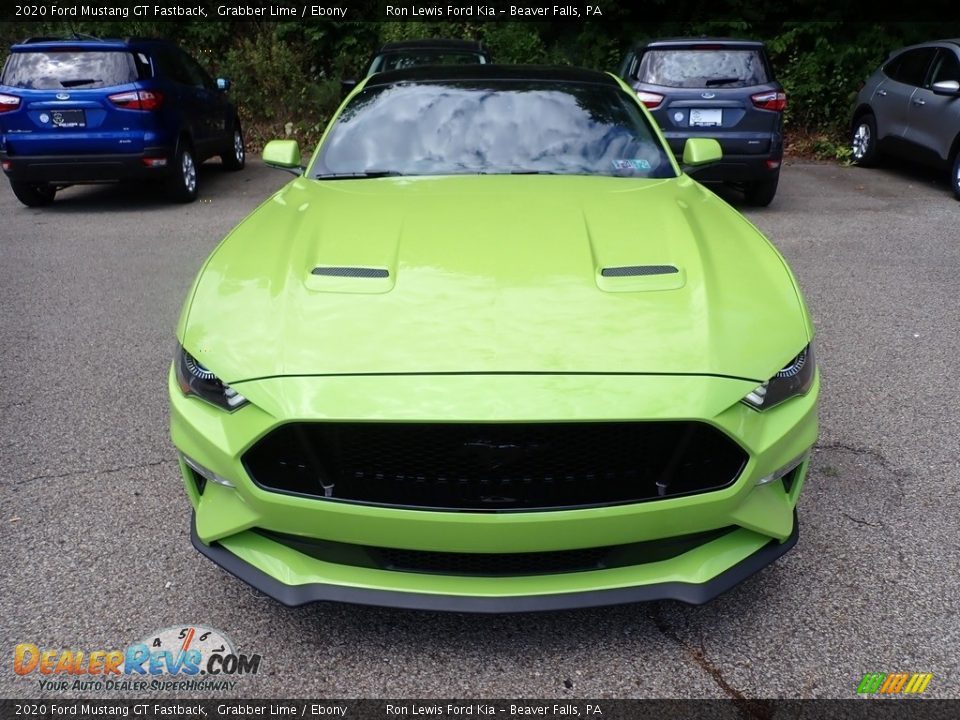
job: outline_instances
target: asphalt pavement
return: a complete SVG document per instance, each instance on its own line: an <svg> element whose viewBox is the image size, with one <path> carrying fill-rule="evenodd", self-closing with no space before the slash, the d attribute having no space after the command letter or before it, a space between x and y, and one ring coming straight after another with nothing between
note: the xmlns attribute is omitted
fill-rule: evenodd
<svg viewBox="0 0 960 720"><path fill-rule="evenodd" d="M28 209L18 203L4 180L0 188L0 697L103 696L94 692L41 692L35 678L13 673L13 646L29 642L42 647L102 650L125 647L161 628L199 623L224 631L242 652L262 655L261 671L242 678L228 697L547 697L852 697L865 672L932 672L926 695L960 698L960 541L960 372L960 240L957 204L944 181L925 171L844 168L833 164L791 164L783 169L780 193L769 208L742 210L783 252L801 283L817 327L816 350L823 376L820 440L799 506L800 542L777 563L705 607L668 602L536 615L469 616L322 604L290 610L251 589L193 551L189 538L189 513L167 429L166 372L175 348L174 328L182 301L203 260L230 228L291 177L254 161L241 173L225 173L214 162L201 168L199 202L174 206L142 187L78 187L64 190L50 208Z"/></svg>

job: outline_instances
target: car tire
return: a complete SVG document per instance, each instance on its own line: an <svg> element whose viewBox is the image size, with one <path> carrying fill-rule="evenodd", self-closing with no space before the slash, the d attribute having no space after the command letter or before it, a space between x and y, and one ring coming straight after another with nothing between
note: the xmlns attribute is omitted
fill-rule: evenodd
<svg viewBox="0 0 960 720"><path fill-rule="evenodd" d="M954 154L951 173L951 185L956 199L960 201L960 148Z"/></svg>
<svg viewBox="0 0 960 720"><path fill-rule="evenodd" d="M192 147L186 142L181 139L174 156L174 163L167 181L167 195L173 202L186 203L194 201L198 193L198 167Z"/></svg>
<svg viewBox="0 0 960 720"><path fill-rule="evenodd" d="M54 200L57 190L55 186L33 184L11 181L11 187L14 194L21 203L29 207L43 207L51 204Z"/></svg>
<svg viewBox="0 0 960 720"><path fill-rule="evenodd" d="M856 119L853 125L851 133L851 159L853 164L864 167L869 167L875 165L878 159L876 119L873 114L867 113Z"/></svg>
<svg viewBox="0 0 960 720"><path fill-rule="evenodd" d="M747 203L753 206L760 207L765 207L771 204L776 194L779 181L779 169L773 176L764 180L749 183L744 187L744 192Z"/></svg>
<svg viewBox="0 0 960 720"><path fill-rule="evenodd" d="M221 155L222 165L226 170L233 171L238 171L244 168L245 164L245 151L244 138L241 125L239 119L235 119L233 125L233 130L229 142L229 146Z"/></svg>

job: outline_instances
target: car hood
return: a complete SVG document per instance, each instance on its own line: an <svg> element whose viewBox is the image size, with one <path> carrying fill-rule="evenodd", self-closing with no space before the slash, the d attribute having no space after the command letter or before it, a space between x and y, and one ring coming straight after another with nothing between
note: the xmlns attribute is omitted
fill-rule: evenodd
<svg viewBox="0 0 960 720"><path fill-rule="evenodd" d="M664 180L547 176L459 176L322 181L299 178L281 189L238 226L216 249L199 275L180 324L179 337L185 348L226 382L278 376L419 373L608 373L707 374L764 380L781 368L809 341L810 325L793 277L773 245L730 206L687 176Z"/></svg>

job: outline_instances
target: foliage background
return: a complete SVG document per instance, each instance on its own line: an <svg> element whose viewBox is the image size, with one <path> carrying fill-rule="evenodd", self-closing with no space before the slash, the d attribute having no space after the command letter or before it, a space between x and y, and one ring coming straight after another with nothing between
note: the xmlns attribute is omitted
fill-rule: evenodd
<svg viewBox="0 0 960 720"><path fill-rule="evenodd" d="M579 22L257 22L136 21L98 22L3 23L0 27L0 60L11 43L29 36L86 33L102 37L161 36L173 39L207 66L213 75L232 78L234 99L240 103L249 143L254 149L271 137L292 136L307 144L313 144L340 103L340 79L360 77L375 50L384 41L420 37L457 37L481 40L488 45L498 62L552 63L615 71L630 43L653 37L711 35L755 38L767 42L778 79L784 84L788 97L787 121L789 149L796 153L843 157L845 150L844 136L851 104L860 84L892 50L914 42L960 35L960 20L945 22L889 22L793 21L767 16L755 21L745 5L737 20L689 22L675 20L635 21L636 14L607 4L604 19ZM692 0L671 5L671 17L696 17L696 3ZM652 0L662 6L666 0Z"/></svg>

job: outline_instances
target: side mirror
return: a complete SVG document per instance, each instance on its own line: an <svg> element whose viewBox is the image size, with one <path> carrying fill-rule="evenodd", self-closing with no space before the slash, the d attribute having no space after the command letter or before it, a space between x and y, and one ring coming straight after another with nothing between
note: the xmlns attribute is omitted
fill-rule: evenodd
<svg viewBox="0 0 960 720"><path fill-rule="evenodd" d="M217 89L224 92L230 90L231 86L231 81L226 78L217 78L216 83Z"/></svg>
<svg viewBox="0 0 960 720"><path fill-rule="evenodd" d="M267 143L263 149L262 158L265 164L291 172L298 176L302 174L301 157L298 143L294 140L274 140Z"/></svg>
<svg viewBox="0 0 960 720"><path fill-rule="evenodd" d="M946 80L934 83L931 87L931 91L935 94L940 95L957 97L960 96L960 83L956 80Z"/></svg>
<svg viewBox="0 0 960 720"><path fill-rule="evenodd" d="M718 161L722 158L722 150L718 141L711 138L690 138L685 142L682 161L685 166L695 167Z"/></svg>
<svg viewBox="0 0 960 720"><path fill-rule="evenodd" d="M356 79L345 79L341 81L341 86L342 94L345 96L351 92L357 86L358 82Z"/></svg>

